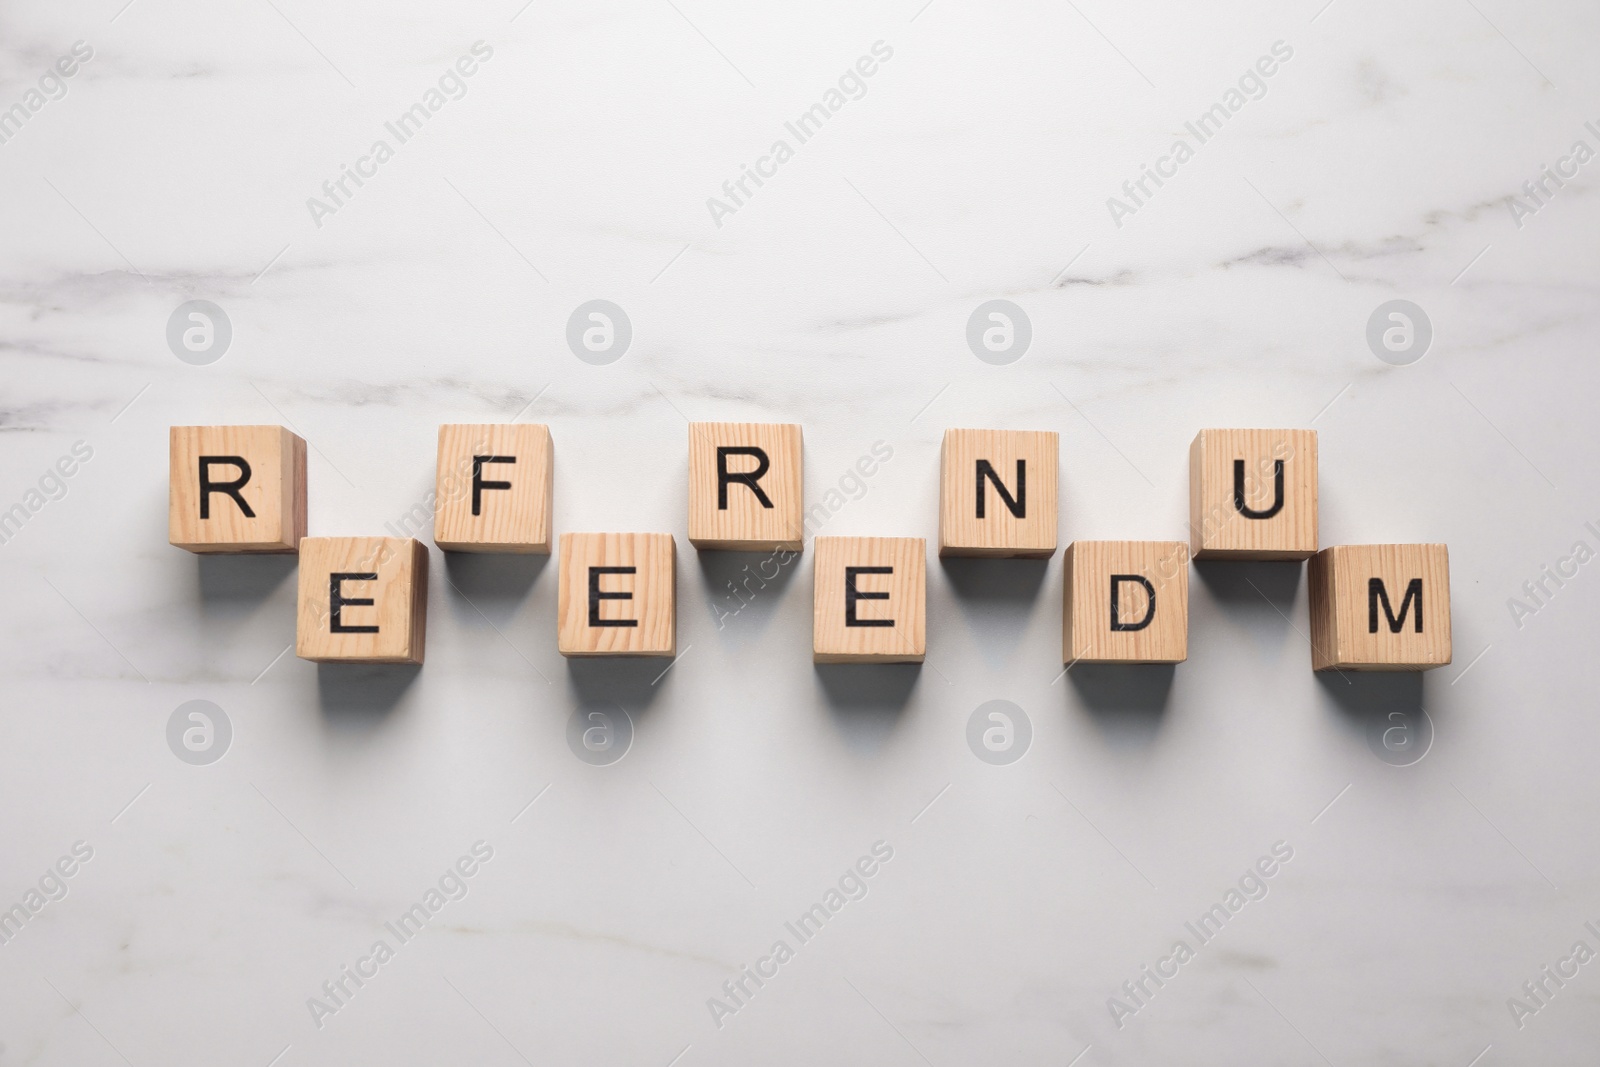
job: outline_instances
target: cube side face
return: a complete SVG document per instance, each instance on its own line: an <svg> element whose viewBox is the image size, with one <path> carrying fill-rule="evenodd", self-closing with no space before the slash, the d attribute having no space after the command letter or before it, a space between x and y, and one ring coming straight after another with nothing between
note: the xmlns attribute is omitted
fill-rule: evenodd
<svg viewBox="0 0 1600 1067"><path fill-rule="evenodd" d="M815 539L813 641L814 663L921 663L926 653L926 541L920 538L819 537Z"/></svg>
<svg viewBox="0 0 1600 1067"><path fill-rule="evenodd" d="M1335 546L1315 556L1311 589L1313 669L1363 671L1435 669L1452 661L1448 552L1444 544Z"/></svg>
<svg viewBox="0 0 1600 1067"><path fill-rule="evenodd" d="M1063 663L1179 663L1187 658L1188 602L1188 546L1181 542L1078 542L1069 546L1065 558L1063 601Z"/></svg>
<svg viewBox="0 0 1600 1067"><path fill-rule="evenodd" d="M946 429L941 450L939 551L941 556L1049 558L1057 547L1059 438L1057 432L971 429Z"/></svg>
<svg viewBox="0 0 1600 1067"><path fill-rule="evenodd" d="M574 533L561 535L558 583L558 651L569 658L612 655L671 657L675 655L675 542L672 534L598 533Z"/></svg>
<svg viewBox="0 0 1600 1067"><path fill-rule="evenodd" d="M305 441L282 426L174 426L169 428L169 543L196 553L294 553L306 531Z"/></svg>
<svg viewBox="0 0 1600 1067"><path fill-rule="evenodd" d="M553 447L548 427L538 424L441 424L438 443L434 540L441 548L452 551L537 554L549 554L551 547L553 471Z"/></svg>
<svg viewBox="0 0 1600 1067"><path fill-rule="evenodd" d="M1317 434L1312 430L1235 429L1202 429L1192 444L1190 456L1191 545L1195 559L1297 560L1314 556L1318 543L1317 504Z"/></svg>
<svg viewBox="0 0 1600 1067"><path fill-rule="evenodd" d="M345 662L421 664L423 659L426 612L428 562L426 546L411 538L352 537L348 538L306 538L302 543L299 563L296 650L298 657L317 662ZM335 602L334 575L339 575L337 598Z"/></svg>
<svg viewBox="0 0 1600 1067"><path fill-rule="evenodd" d="M799 424L719 423L691 423L689 430L689 540L696 548L749 551L803 550L803 434Z"/></svg>

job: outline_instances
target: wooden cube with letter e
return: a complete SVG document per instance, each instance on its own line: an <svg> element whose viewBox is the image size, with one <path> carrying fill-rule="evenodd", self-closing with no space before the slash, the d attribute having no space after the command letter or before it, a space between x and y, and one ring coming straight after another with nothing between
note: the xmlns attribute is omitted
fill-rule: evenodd
<svg viewBox="0 0 1600 1067"><path fill-rule="evenodd" d="M1334 546L1315 554L1309 568L1312 661L1314 670L1427 670L1451 663L1452 655L1448 551L1444 543Z"/></svg>
<svg viewBox="0 0 1600 1067"><path fill-rule="evenodd" d="M926 594L926 544L923 538L817 537L814 542L814 662L819 663L921 663L925 658Z"/></svg>
<svg viewBox="0 0 1600 1067"><path fill-rule="evenodd" d="M622 656L675 656L675 540L670 533L571 533L561 535L558 587L558 651L567 657Z"/></svg>
<svg viewBox="0 0 1600 1067"><path fill-rule="evenodd" d="M255 426L172 426L169 431L169 543L196 553L295 553L307 530L306 445L303 439L282 426L259 425Z"/></svg>
<svg viewBox="0 0 1600 1067"><path fill-rule="evenodd" d="M315 537L302 540L299 565L296 653L301 658L318 662L337 662L419 664L423 663L427 597L428 551L417 539L381 537Z"/></svg>
<svg viewBox="0 0 1600 1067"><path fill-rule="evenodd" d="M1063 658L1064 663L1179 663L1187 657L1188 587L1188 545L1170 541L1076 541L1064 553Z"/></svg>
<svg viewBox="0 0 1600 1067"><path fill-rule="evenodd" d="M798 424L691 423L689 429L689 540L696 548L747 551L803 550L803 480L802 429Z"/></svg>
<svg viewBox="0 0 1600 1067"><path fill-rule="evenodd" d="M1049 558L1057 546L1057 493L1058 433L1051 431L1012 431L977 429L946 429L941 452L939 551L941 556Z"/></svg>
<svg viewBox="0 0 1600 1067"><path fill-rule="evenodd" d="M439 427L435 500L435 544L450 551L545 554L551 551L553 452L548 426L536 424L446 424Z"/></svg>
<svg viewBox="0 0 1600 1067"><path fill-rule="evenodd" d="M1301 560L1316 554L1318 543L1317 433L1313 430L1205 429L1196 436L1190 448L1190 510L1191 548L1195 559Z"/></svg>

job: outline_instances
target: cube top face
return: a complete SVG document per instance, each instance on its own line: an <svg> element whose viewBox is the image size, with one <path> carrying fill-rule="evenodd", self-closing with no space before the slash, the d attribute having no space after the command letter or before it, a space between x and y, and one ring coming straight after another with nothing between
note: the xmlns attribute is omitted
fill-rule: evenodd
<svg viewBox="0 0 1600 1067"><path fill-rule="evenodd" d="M316 537L302 540L299 563L296 655L310 661L422 664L426 621L428 558L426 547L416 539L378 537Z"/></svg>
<svg viewBox="0 0 1600 1067"><path fill-rule="evenodd" d="M1186 659L1188 619L1188 546L1178 541L1078 541L1068 546L1064 559L1063 662L1068 663L1177 663Z"/></svg>
<svg viewBox="0 0 1600 1067"><path fill-rule="evenodd" d="M696 548L750 551L803 550L803 475L802 430L798 424L692 423L689 428L689 540Z"/></svg>
<svg viewBox="0 0 1600 1067"><path fill-rule="evenodd" d="M1443 543L1338 546L1325 549L1313 557L1309 570L1312 657L1314 670L1426 670L1449 664L1452 658L1448 549Z"/></svg>
<svg viewBox="0 0 1600 1067"><path fill-rule="evenodd" d="M434 540L441 548L454 551L547 554L551 551L553 450L548 426L533 424L446 424L439 427Z"/></svg>
<svg viewBox="0 0 1600 1067"><path fill-rule="evenodd" d="M620 655L673 657L675 653L675 541L671 534L633 533L570 533L561 535L558 586L558 651L568 657Z"/></svg>
<svg viewBox="0 0 1600 1067"><path fill-rule="evenodd" d="M1057 543L1058 505L1057 501L1058 433L1051 431L1012 431L977 429L946 429L941 456L939 551L941 556L1019 557L1046 558L1054 553Z"/></svg>
<svg viewBox="0 0 1600 1067"><path fill-rule="evenodd" d="M923 538L818 537L814 541L814 661L818 663L921 663L925 656L926 594L926 544Z"/></svg>
<svg viewBox="0 0 1600 1067"><path fill-rule="evenodd" d="M1310 558L1318 548L1317 498L1317 435L1314 430L1208 429L1199 432L1190 448L1191 546L1195 559L1228 559L1290 560Z"/></svg>
<svg viewBox="0 0 1600 1067"><path fill-rule="evenodd" d="M305 441L282 426L172 426L169 431L169 543L196 553L294 553L307 529Z"/></svg>

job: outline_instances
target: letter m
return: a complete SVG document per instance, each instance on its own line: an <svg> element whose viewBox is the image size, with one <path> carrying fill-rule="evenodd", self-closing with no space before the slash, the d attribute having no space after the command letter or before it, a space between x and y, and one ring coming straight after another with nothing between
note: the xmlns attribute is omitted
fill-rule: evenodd
<svg viewBox="0 0 1600 1067"><path fill-rule="evenodd" d="M1380 604L1390 632L1398 634L1403 628L1407 614L1415 601L1414 633L1423 633L1423 585L1421 577L1411 579L1402 598L1398 617L1394 614L1383 580L1374 576L1369 581L1368 595L1369 605L1369 633L1377 633L1379 626L1379 610Z"/></svg>

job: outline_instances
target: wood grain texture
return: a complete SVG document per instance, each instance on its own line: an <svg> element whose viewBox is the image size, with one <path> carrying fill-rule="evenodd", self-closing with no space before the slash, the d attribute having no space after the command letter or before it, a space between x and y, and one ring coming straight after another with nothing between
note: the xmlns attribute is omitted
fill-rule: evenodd
<svg viewBox="0 0 1600 1067"><path fill-rule="evenodd" d="M422 664L424 654L429 556L425 545L413 538L361 537L317 537L302 540L299 564L296 652L300 658L318 662L348 662ZM372 605L340 604L339 624L346 627L378 627L376 632L334 632L333 624L331 576L336 573L377 575L376 580L345 579L339 585L342 600L371 599Z"/></svg>
<svg viewBox="0 0 1600 1067"><path fill-rule="evenodd" d="M552 538L553 447L548 426L537 424L446 424L439 426L437 462L434 541L440 548L452 551L539 554L550 554ZM514 463L485 463L480 466L481 483L509 483L510 489L484 488L479 492L479 514L473 515L474 457L514 458Z"/></svg>
<svg viewBox="0 0 1600 1067"><path fill-rule="evenodd" d="M675 540L670 533L570 533L561 535L558 586L558 651L568 657L620 655L673 657L676 653L675 630ZM594 575L599 593L605 594L591 604L591 568L633 567L634 573L602 573ZM634 625L613 625L628 620Z"/></svg>
<svg viewBox="0 0 1600 1067"><path fill-rule="evenodd" d="M1204 429L1197 434L1190 448L1190 515L1191 549L1195 559L1299 560L1313 556L1318 546L1317 434L1315 430ZM1275 512L1268 517L1251 518L1238 508L1235 497L1235 463L1243 461L1243 506L1254 513ZM1277 508L1277 464L1282 463L1282 506Z"/></svg>
<svg viewBox="0 0 1600 1067"><path fill-rule="evenodd" d="M941 450L939 555L946 556L1049 558L1057 547L1059 435L1053 431L1016 431L981 429L946 429ZM1017 516L986 473L980 483L978 462L985 460L1023 514ZM978 517L981 484L983 518Z"/></svg>
<svg viewBox="0 0 1600 1067"><path fill-rule="evenodd" d="M172 426L169 431L169 543L196 553L294 553L307 530L306 447L304 440L282 426L260 425L252 426ZM202 456L238 456L250 465L250 479L236 491L255 516L249 517L230 494L213 489L208 495L208 518L201 519L200 460ZM243 472L232 464L214 463L208 466L211 483L236 481Z"/></svg>
<svg viewBox="0 0 1600 1067"><path fill-rule="evenodd" d="M818 663L921 663L926 652L926 541L919 538L819 537L814 539L814 661ZM859 567L889 567L893 573L856 573L855 588L860 598L853 601L853 615L861 625L848 625L851 609L847 595L847 569ZM875 625L889 619L892 625ZM886 592L887 599L876 596Z"/></svg>
<svg viewBox="0 0 1600 1067"><path fill-rule="evenodd" d="M1443 543L1334 546L1314 555L1309 568L1312 661L1314 670L1382 671L1387 670L1427 670L1450 664L1452 657L1448 547ZM1421 598L1421 633L1416 630L1418 615L1415 601L1407 603L1407 592L1418 579ZM1370 586L1373 578L1383 581L1383 597L1376 596ZM1400 623L1399 632L1393 632L1394 622Z"/></svg>
<svg viewBox="0 0 1600 1067"><path fill-rule="evenodd" d="M1063 663L1177 663L1187 659L1188 601L1188 545L1172 541L1076 541L1064 553ZM1116 589L1115 615L1112 600L1113 584ZM1149 599L1152 592L1156 601L1152 611ZM1114 621L1122 626L1135 628L1113 629ZM1135 577L1112 581L1116 575Z"/></svg>
<svg viewBox="0 0 1600 1067"><path fill-rule="evenodd" d="M702 423L689 424L689 540L696 548L747 551L803 550L803 443L801 426L796 424ZM730 481L724 494L719 494L718 448L759 448L765 453L769 467L756 482L772 506L767 508L748 484ZM755 472L761 458L747 454L731 454L726 457L726 470L731 474ZM719 506L725 494L726 508Z"/></svg>

